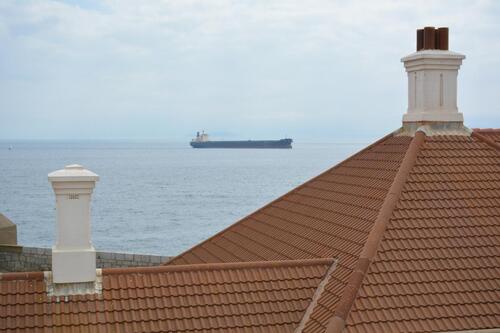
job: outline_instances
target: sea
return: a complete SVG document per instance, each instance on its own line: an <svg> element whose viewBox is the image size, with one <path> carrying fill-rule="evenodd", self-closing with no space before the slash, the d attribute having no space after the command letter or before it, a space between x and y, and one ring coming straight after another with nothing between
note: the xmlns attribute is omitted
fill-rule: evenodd
<svg viewBox="0 0 500 333"><path fill-rule="evenodd" d="M126 252L175 256L230 225L334 165L364 147L367 143L293 143L293 149L193 149L186 142L67 141L0 141L0 211L17 225L18 243L25 246L50 247L55 243L55 197L46 175L69 164L80 164L101 176L92 196L92 241L97 250L105 251Z"/></svg>

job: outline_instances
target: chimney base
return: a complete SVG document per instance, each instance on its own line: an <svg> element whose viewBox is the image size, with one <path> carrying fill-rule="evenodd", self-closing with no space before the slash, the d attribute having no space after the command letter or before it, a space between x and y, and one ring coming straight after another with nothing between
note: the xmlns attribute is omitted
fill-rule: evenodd
<svg viewBox="0 0 500 333"><path fill-rule="evenodd" d="M61 283L70 283L93 282L96 278L96 252L93 246L83 249L58 249L55 245L52 249L52 260L53 282L58 284Z"/></svg>
<svg viewBox="0 0 500 333"><path fill-rule="evenodd" d="M44 278L48 297L56 296L54 297L65 297L66 301L68 296L75 295L102 294L102 269L96 269L95 273L96 277L95 281L88 282L72 283L53 283L53 273L49 271L44 272Z"/></svg>
<svg viewBox="0 0 500 333"><path fill-rule="evenodd" d="M425 132L426 136L449 135L466 136L470 136L472 132L470 129L463 125L463 121L451 122L437 122L419 121L414 122L403 122L403 126L394 134L397 136L414 136L417 131L421 130Z"/></svg>

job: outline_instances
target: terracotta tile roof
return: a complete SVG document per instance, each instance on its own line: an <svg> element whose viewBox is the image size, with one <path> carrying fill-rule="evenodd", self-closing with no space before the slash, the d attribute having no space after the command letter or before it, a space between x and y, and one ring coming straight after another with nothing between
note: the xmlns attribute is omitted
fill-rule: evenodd
<svg viewBox="0 0 500 333"><path fill-rule="evenodd" d="M411 141L410 137L387 136L336 166L292 191L199 245L172 260L168 264L190 264L204 262L218 262L291 259L333 257L338 259L337 267L313 310L305 327L304 331L320 331L324 329L335 308L351 274L389 188Z"/></svg>
<svg viewBox="0 0 500 333"><path fill-rule="evenodd" d="M423 138L416 148L407 153L413 138L389 135L340 164L311 180L167 263L171 265L199 263L332 257L338 258L337 269L330 275L325 287L302 320L301 329L305 332L324 332L333 317L345 317L348 331L371 331L418 332L472 329L500 326L500 318L494 314L500 313L500 278L498 245L500 241L500 159L499 154L500 130L475 130L472 136L433 136ZM374 258L363 258L364 251L371 246ZM388 195L389 190L398 181L401 189ZM379 234L377 241L368 239L369 232ZM360 265L367 269L367 273L357 273ZM381 226L375 224L380 220L385 220Z"/></svg>
<svg viewBox="0 0 500 333"><path fill-rule="evenodd" d="M488 136L493 138L494 136L494 141L497 141L497 143L500 139L500 129L488 128L477 128L472 130L474 131L473 132Z"/></svg>
<svg viewBox="0 0 500 333"><path fill-rule="evenodd" d="M329 269L334 270L334 259L292 260L290 261L168 266L102 270L103 291L101 296L89 295L70 296L66 299L47 296L43 273L11 273L0 275L0 332L30 332L34 331L57 332L187 332L215 330L219 332L290 332L297 326L315 291Z"/></svg>
<svg viewBox="0 0 500 333"><path fill-rule="evenodd" d="M331 169L295 189L233 225L184 253L172 259L168 264L187 264L217 262L231 262L265 260L279 260L329 257L340 258L340 266L348 267L355 262L395 174L411 139L407 137L386 137Z"/></svg>
<svg viewBox="0 0 500 333"><path fill-rule="evenodd" d="M424 332L466 330L500 327L500 163L499 152L475 137L451 137L441 136L427 138L406 181L399 201L389 222L377 254L368 271L347 321L347 332Z"/></svg>

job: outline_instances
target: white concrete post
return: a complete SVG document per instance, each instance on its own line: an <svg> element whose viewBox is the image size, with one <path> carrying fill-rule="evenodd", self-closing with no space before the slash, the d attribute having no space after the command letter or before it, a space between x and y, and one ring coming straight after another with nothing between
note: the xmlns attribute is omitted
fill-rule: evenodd
<svg viewBox="0 0 500 333"><path fill-rule="evenodd" d="M457 101L457 81L458 71L465 56L461 54L445 50L429 49L415 52L401 59L406 69L408 76L408 106L407 113L403 115L403 122L463 122L463 115L458 112Z"/></svg>
<svg viewBox="0 0 500 333"><path fill-rule="evenodd" d="M90 208L91 196L96 183L99 179L98 175L78 165L74 164L48 174L48 178L52 185L56 198L57 222L57 240L52 249L52 270L54 283L75 283L96 281L96 253L91 241L91 223Z"/></svg>

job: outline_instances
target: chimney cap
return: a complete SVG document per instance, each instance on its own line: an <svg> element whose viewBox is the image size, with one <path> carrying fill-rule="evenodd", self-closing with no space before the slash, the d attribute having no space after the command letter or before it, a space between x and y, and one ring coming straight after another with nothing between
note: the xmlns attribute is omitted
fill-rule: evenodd
<svg viewBox="0 0 500 333"><path fill-rule="evenodd" d="M434 49L429 50L423 50L412 53L402 58L400 62L407 62L417 60L421 60L425 59L427 62L427 64L442 65L442 60L445 59L449 61L460 61L465 59L465 55L457 52L440 50Z"/></svg>
<svg viewBox="0 0 500 333"><path fill-rule="evenodd" d="M48 174L48 178L50 182L73 182L77 181L80 182L84 181L90 182L94 182L99 180L99 176L91 171L86 169L82 166L78 164L72 164L66 166L62 169L52 172Z"/></svg>

